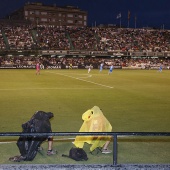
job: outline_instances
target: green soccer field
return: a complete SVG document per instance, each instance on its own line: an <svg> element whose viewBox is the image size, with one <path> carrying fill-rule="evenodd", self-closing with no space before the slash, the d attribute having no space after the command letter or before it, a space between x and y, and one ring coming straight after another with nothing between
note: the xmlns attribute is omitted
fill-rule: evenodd
<svg viewBox="0 0 170 170"><path fill-rule="evenodd" d="M41 70L41 75L36 75L34 70L5 70L0 70L0 105L1 111L0 128L1 132L22 132L21 124L27 122L37 110L41 110L54 113L54 117L51 121L52 128L54 132L78 132L82 124L81 115L87 110L96 105L100 107L105 115L112 125L114 132L170 132L170 70L164 70L161 74L155 70L114 70L112 74L108 76L108 70L104 70L100 74L98 70L92 70L89 75L86 70ZM170 163L170 137L122 137L118 139L118 163ZM55 136L54 147L58 152L58 154L50 157L46 156L47 142L43 143L43 149L42 154L38 153L33 162L26 163L47 163L62 164L66 163L75 164L80 162L76 162L70 159L61 157L62 153L67 154L73 145L68 137L59 137ZM20 154L16 145L17 137L1 137L0 149L3 156L0 160L0 164L11 163L7 158ZM92 155L88 153L89 159L87 162L81 162L83 164L112 164L113 161L112 154L104 155L100 153L96 155ZM89 146L85 145L85 150L89 153ZM112 149L112 142L109 147Z"/></svg>

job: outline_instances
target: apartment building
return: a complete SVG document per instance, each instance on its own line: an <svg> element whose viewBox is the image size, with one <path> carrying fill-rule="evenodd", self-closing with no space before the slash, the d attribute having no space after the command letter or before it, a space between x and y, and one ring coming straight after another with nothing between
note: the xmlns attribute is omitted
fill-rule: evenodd
<svg viewBox="0 0 170 170"><path fill-rule="evenodd" d="M77 27L87 26L87 11L84 11L80 9L77 7L71 6L59 7L54 4L50 6L51 5L45 5L41 3L26 3L23 7L15 11L8 16L10 19L19 20L26 20L31 21L32 24L37 25L59 26L79 26Z"/></svg>

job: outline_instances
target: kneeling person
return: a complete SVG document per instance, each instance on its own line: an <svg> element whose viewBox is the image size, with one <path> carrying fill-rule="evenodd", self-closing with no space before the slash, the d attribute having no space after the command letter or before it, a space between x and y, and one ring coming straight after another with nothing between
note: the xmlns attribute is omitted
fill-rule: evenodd
<svg viewBox="0 0 170 170"><path fill-rule="evenodd" d="M84 121L79 131L80 132L110 132L112 131L112 127L110 123L103 114L101 110L98 106L94 106L93 108L86 111L82 116L82 118ZM111 153L111 152L108 148L108 146L111 140L111 137L109 136L77 136L74 142L73 143L76 147L81 148L83 148L85 142L89 144L91 144L90 150L91 152L95 150L98 147L102 147L102 153Z"/></svg>

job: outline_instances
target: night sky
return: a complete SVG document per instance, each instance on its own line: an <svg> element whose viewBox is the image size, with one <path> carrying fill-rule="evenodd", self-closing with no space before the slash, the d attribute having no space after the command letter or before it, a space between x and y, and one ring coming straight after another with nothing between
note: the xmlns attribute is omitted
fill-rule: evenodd
<svg viewBox="0 0 170 170"><path fill-rule="evenodd" d="M25 3L30 2L41 2L45 5L51 5L56 4L56 6L64 6L69 5L78 7L83 10L88 12L88 26L93 26L101 24L115 24L120 25L120 20L122 26L127 27L133 28L152 27L166 29L170 29L170 0L0 0L0 18L1 18L22 7ZM116 19L119 13L121 13L121 18ZM130 12L129 23L128 20L128 10Z"/></svg>

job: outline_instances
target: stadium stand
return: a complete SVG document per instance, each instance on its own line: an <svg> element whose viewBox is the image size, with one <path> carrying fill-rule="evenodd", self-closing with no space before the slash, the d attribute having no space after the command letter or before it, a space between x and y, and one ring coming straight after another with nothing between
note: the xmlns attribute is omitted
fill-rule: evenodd
<svg viewBox="0 0 170 170"><path fill-rule="evenodd" d="M4 47L5 38L7 38L9 44L11 49L31 49L31 46L37 43L39 49L49 49L70 50L72 42L74 49L79 50L103 50L101 51L110 50L118 50L127 51L131 50L136 51L146 51L148 50L153 52L170 51L170 31L168 30L139 29L126 28L122 28L94 27L54 27L40 26L36 27L31 25L24 25L20 26L12 25L3 25L0 29L0 43L4 45L0 48ZM34 38L31 32L34 31ZM4 31L4 36L1 35Z"/></svg>
<svg viewBox="0 0 170 170"><path fill-rule="evenodd" d="M69 68L69 64L76 68L86 68L90 65L97 69L101 62L104 62L105 67L107 70L112 62L116 69L117 68L148 69L157 69L161 64L164 69L170 69L170 63L169 59L170 53L170 31L168 30L140 29L104 27L69 27L65 26L51 27L40 25L36 27L30 24L22 24L22 25L11 23L1 25L0 30L0 66L6 68L10 65L24 66L27 68L34 68L37 60L40 60L44 67L45 68ZM55 51L52 53L48 52L51 50L56 50L60 53L64 52L64 56L68 55L71 57L63 57L55 55ZM34 50L34 57L29 57L32 55L27 55ZM24 55L19 55L18 51L24 51ZM48 55L43 55L42 51L46 50ZM96 53L100 55L100 58L94 57ZM55 58L51 58L52 54L54 54ZM39 58L36 57L40 54ZM13 54L15 55L8 55Z"/></svg>

